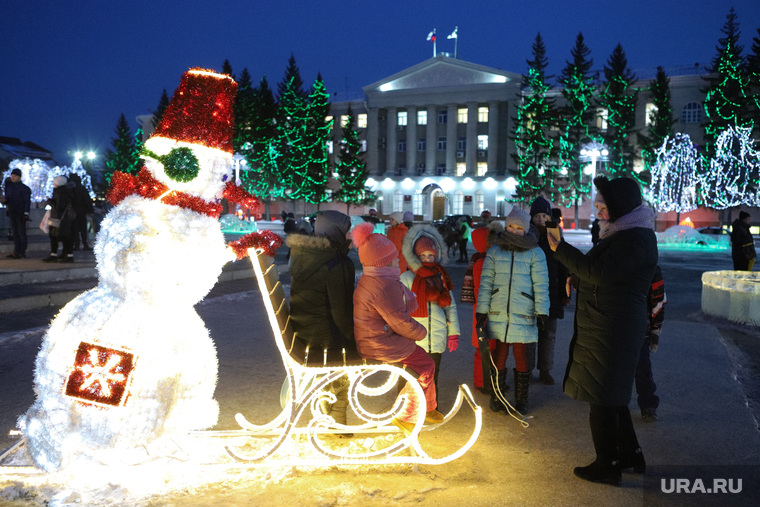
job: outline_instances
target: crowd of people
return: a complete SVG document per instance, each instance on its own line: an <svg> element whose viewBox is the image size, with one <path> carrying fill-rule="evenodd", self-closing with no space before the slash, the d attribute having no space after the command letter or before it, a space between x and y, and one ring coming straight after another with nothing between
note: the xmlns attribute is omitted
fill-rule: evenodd
<svg viewBox="0 0 760 507"><path fill-rule="evenodd" d="M472 343L476 348L473 371L475 387L490 395L490 409L523 417L530 412L528 396L534 367L539 369L538 381L553 386L554 352L558 319L562 318L574 290L576 296L574 332L570 342L569 360L562 382L564 393L589 405L589 423L595 458L590 465L573 469L576 476L589 481L620 485L623 470L643 473L646 466L628 406L635 385L644 421L655 421L658 402L649 353L657 350L666 300L655 238L653 212L643 203L639 185L631 179L595 178L599 242L585 253L566 242L556 222L559 217L548 200L539 196L526 212L515 206L503 222L484 215L478 224L462 220L458 261L467 256L465 237L475 248L464 282L472 291L462 291L460 302L473 303ZM351 229L350 217L334 210L317 214L313 234L289 233L291 277L291 314L296 335L305 345L345 349L349 355L403 365L414 372L425 399L416 399L408 384L398 385L398 396L405 396L405 407L392 423L410 433L415 415L424 407L426 425L444 420L437 408L439 372L443 355L458 350L461 332L453 280L445 268L448 245L432 225L412 223L403 213L392 213L387 234L375 233L375 221L368 220ZM341 424L346 423L348 379L333 381L334 403L323 403L322 410ZM510 348L514 359L514 405L507 401L509 386L506 366ZM363 272L355 284L355 268L348 256L351 246L357 249Z"/></svg>

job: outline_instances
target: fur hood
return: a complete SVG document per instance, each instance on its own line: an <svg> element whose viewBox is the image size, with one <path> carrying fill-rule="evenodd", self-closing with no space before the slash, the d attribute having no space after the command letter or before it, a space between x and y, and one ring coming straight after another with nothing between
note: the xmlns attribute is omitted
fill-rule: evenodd
<svg viewBox="0 0 760 507"><path fill-rule="evenodd" d="M326 237L300 234L289 234L286 238L286 245L292 248L301 248L320 249L330 250L331 248L330 242Z"/></svg>
<svg viewBox="0 0 760 507"><path fill-rule="evenodd" d="M417 224L410 228L404 239L402 247L402 252L410 269L415 272L423 265L419 258L414 252L414 244L421 236L426 236L433 240L436 244L437 248L436 262L443 264L448 260L447 255L447 248L445 242L439 232L432 225L422 224Z"/></svg>

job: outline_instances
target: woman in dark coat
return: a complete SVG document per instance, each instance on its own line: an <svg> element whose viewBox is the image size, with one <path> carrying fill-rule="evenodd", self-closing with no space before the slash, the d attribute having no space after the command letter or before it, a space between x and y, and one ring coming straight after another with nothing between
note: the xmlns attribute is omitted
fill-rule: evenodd
<svg viewBox="0 0 760 507"><path fill-rule="evenodd" d="M630 468L641 474L645 469L645 461L635 433L628 407L631 395L641 342L647 328L647 295L658 261L657 243L653 229L654 213L643 204L638 184L631 179L621 178L611 180L601 177L594 180L598 193L594 203L600 219L600 242L585 254L564 241L551 236L549 241L557 259L579 278L573 339L570 346L570 358L564 380L564 391L569 397L590 403L590 427L597 459L589 466L574 468L574 474L588 481L620 485L621 471Z"/></svg>
<svg viewBox="0 0 760 507"><path fill-rule="evenodd" d="M49 226L49 234L51 249L49 256L43 259L43 262L58 262L69 263L74 262L73 251L74 220L73 201L74 200L73 193L74 185L68 181L66 177L61 175L54 178L54 189L51 197L46 203L51 209L50 219L60 219L60 223L57 227ZM62 244L62 252L59 258L57 253L60 240Z"/></svg>

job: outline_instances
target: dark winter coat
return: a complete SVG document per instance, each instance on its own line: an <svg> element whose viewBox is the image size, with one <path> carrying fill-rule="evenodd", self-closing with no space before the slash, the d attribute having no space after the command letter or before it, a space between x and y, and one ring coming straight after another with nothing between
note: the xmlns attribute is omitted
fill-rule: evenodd
<svg viewBox="0 0 760 507"><path fill-rule="evenodd" d="M565 242L560 243L554 257L579 278L577 293L574 333L570 347L570 359L564 378L564 392L572 398L604 406L624 406L630 402L635 370L643 337L647 330L647 298L658 260L656 237L653 230L641 227L618 231L602 240L586 254Z"/></svg>
<svg viewBox="0 0 760 507"><path fill-rule="evenodd" d="M87 214L93 214L94 210L93 206L93 202L86 188L82 185L80 177L76 174L71 174L69 178L69 183L73 183L74 187L72 192L73 200L72 205L79 219L84 220Z"/></svg>
<svg viewBox="0 0 760 507"><path fill-rule="evenodd" d="M732 258L736 261L744 263L755 258L756 254L753 237L750 231L750 227L738 218L733 221L731 234L732 254Z"/></svg>
<svg viewBox="0 0 760 507"><path fill-rule="evenodd" d="M74 200L73 193L75 187L73 183L68 183L65 185L54 188L52 196L47 202L51 209L50 219L61 219L59 227L50 227L49 234L54 237L67 238L73 233L73 227L75 216L73 205ZM65 211L71 206L69 214Z"/></svg>
<svg viewBox="0 0 760 507"><path fill-rule="evenodd" d="M8 214L17 213L22 214L26 213L28 214L30 210L31 192L30 188L20 181L15 183L8 177L5 182L4 191L6 210Z"/></svg>
<svg viewBox="0 0 760 507"><path fill-rule="evenodd" d="M290 248L290 264L291 286L290 309L291 321L298 338L306 345L313 347L336 349L346 348L347 352L355 351L353 325L353 299L355 276L355 266L345 253L337 251L326 237L292 234L285 240Z"/></svg>
<svg viewBox="0 0 760 507"><path fill-rule="evenodd" d="M549 317L560 319L564 318L564 310L563 299L567 299L566 292L566 282L568 275L568 269L561 263L557 261L548 243L546 228L539 228L531 225L531 231L538 239L538 245L545 254L549 281L549 290L550 304Z"/></svg>

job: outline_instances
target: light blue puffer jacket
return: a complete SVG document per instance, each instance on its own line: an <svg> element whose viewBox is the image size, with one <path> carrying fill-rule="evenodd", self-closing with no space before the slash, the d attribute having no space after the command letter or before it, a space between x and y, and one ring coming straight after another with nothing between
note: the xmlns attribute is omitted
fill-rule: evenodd
<svg viewBox="0 0 760 507"><path fill-rule="evenodd" d="M488 250L483 266L477 302L477 313L488 313L487 329L490 338L509 343L537 343L538 335L536 315L548 315L550 306L548 274L545 255L533 236L529 235L515 238L513 234L504 231L502 238Z"/></svg>

